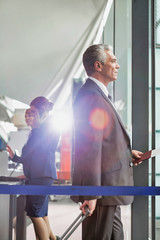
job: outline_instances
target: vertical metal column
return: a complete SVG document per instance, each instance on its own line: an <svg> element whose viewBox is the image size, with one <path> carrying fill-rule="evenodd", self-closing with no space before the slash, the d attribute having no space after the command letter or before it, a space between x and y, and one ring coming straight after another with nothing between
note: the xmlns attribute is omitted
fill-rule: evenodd
<svg viewBox="0 0 160 240"><path fill-rule="evenodd" d="M116 42L116 38L115 40L116 34L116 26L115 22L116 14L116 5L115 7L116 3L115 0L113 2L113 51L115 55ZM115 102L115 80L113 83L113 102Z"/></svg>
<svg viewBox="0 0 160 240"><path fill-rule="evenodd" d="M151 69L152 73L151 75L152 83L151 88L152 86L151 96L152 94L152 105L151 103L152 109L152 149L155 149L156 145L155 138L156 129L155 122L155 86L156 88L155 79L155 1L153 0L151 2L151 41ZM156 225L155 224L155 216L156 218L155 208L156 204L155 203L155 196L152 196L152 201L151 214L152 236L152 240L155 240L156 237L155 232ZM156 171L155 170L155 158L156 157L152 158L152 186L155 186Z"/></svg>
<svg viewBox="0 0 160 240"><path fill-rule="evenodd" d="M13 225L13 219L16 218L16 195L10 195L9 208L9 240L12 240L13 239L12 235ZM16 223L16 220L15 221Z"/></svg>
<svg viewBox="0 0 160 240"><path fill-rule="evenodd" d="M20 195L19 197L18 195L16 202L17 200L17 209L16 213L17 217L16 226L16 240L26 240L26 215L25 210L26 196L24 195Z"/></svg>
<svg viewBox="0 0 160 240"><path fill-rule="evenodd" d="M149 0L140 0L142 1L133 0L132 5L132 133L132 137L133 149L144 151L144 152L148 150L149 128L148 104L149 102L149 89L149 49L148 35L149 21L148 17L149 9ZM148 239L148 197L136 197L132 206L132 240L137 240ZM148 161L147 161L137 167L134 167L134 178L135 186L148 186ZM141 230L143 225L143 231Z"/></svg>

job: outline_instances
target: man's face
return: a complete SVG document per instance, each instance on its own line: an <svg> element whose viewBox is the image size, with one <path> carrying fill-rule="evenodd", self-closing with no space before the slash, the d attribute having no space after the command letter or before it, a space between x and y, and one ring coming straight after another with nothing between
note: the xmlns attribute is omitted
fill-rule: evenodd
<svg viewBox="0 0 160 240"><path fill-rule="evenodd" d="M103 65L101 73L104 77L105 78L107 83L114 81L117 79L118 70L120 67L118 63L117 64L117 60L116 58L111 50L106 50L107 58L105 64Z"/></svg>

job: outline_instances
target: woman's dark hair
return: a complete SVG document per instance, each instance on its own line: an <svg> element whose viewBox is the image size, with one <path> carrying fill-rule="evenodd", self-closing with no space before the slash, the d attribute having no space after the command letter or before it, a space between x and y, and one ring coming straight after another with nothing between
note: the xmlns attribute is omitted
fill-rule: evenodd
<svg viewBox="0 0 160 240"><path fill-rule="evenodd" d="M37 97L31 101L30 106L34 106L39 112L41 114L45 113L43 112L46 111L48 112L52 110L54 104L51 102L46 98L42 96L38 96L40 97Z"/></svg>

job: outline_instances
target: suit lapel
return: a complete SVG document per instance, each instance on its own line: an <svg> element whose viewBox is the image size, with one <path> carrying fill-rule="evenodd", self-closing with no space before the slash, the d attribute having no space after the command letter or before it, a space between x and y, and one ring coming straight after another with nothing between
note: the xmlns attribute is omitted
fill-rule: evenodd
<svg viewBox="0 0 160 240"><path fill-rule="evenodd" d="M111 102L105 94L101 89L95 82L90 79L87 79L87 82L90 84L100 92L102 96L109 104L115 113L119 122L121 125L124 131L128 138L130 138L121 119L115 108Z"/></svg>

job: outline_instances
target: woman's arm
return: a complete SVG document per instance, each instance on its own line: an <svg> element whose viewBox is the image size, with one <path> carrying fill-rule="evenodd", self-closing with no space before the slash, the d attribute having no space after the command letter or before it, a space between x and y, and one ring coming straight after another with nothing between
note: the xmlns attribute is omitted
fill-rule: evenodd
<svg viewBox="0 0 160 240"><path fill-rule="evenodd" d="M10 159L13 159L14 155L14 153L10 146L9 147L8 143L6 149L9 154Z"/></svg>
<svg viewBox="0 0 160 240"><path fill-rule="evenodd" d="M10 159L14 162L18 162L21 163L22 162L22 158L16 155L8 144L7 145L6 149L9 154Z"/></svg>

